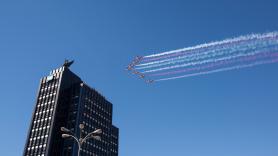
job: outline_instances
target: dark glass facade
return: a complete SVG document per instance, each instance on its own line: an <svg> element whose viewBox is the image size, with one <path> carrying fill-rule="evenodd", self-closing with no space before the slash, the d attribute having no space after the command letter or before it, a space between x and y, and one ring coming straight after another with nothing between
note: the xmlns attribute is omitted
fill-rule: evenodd
<svg viewBox="0 0 278 156"><path fill-rule="evenodd" d="M66 66L63 66L55 70L51 71L50 75L41 79L36 102L23 155L26 156L73 156L77 155L77 144L71 139L63 139L61 136L60 127L66 127L79 136L80 132L78 127L81 123L85 125L85 127L82 131L83 136L97 129L102 129L101 140L94 140L92 139L87 141L82 145L81 156L118 156L118 147L119 129L112 125L112 104L94 89L90 87L86 84Z"/></svg>

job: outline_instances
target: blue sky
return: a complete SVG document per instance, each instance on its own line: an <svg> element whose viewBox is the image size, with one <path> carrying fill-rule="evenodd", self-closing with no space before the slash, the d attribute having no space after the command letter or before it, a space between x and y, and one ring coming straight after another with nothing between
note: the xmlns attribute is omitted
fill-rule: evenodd
<svg viewBox="0 0 278 156"><path fill-rule="evenodd" d="M60 66L66 58L75 60L75 64L70 68L76 73L88 84L98 90L114 104L113 122L120 128L120 156L272 156L278 156L278 95L278 76L277 72L278 64L265 65L234 71L223 72L148 85L124 71L127 64L137 55L143 55L181 48L207 42L233 37L244 34L268 32L278 30L278 2L274 0L238 0L228 1L213 0L209 1L201 0L140 0L96 1L98 0L66 1L42 1L28 0L24 1L2 0L0 4L0 66L1 72L0 81L1 85L0 134L0 155L11 156L22 155L35 98L40 78L48 74L50 70Z"/></svg>

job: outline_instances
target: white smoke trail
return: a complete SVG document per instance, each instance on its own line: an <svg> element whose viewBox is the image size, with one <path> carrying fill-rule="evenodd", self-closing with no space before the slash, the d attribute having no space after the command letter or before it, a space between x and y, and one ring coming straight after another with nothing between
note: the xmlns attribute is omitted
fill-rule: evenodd
<svg viewBox="0 0 278 156"><path fill-rule="evenodd" d="M202 44L196 46L190 47L185 48L171 51L155 54L150 55L146 56L143 57L145 58L149 58L156 57L160 56L167 55L175 53L184 52L191 50L200 49L218 45L230 43L234 42L238 42L243 41L255 39L261 39L271 37L276 37L278 36L278 32L269 32L271 33L258 34L254 34L243 36L238 37L230 39L225 39L227 40L213 42Z"/></svg>
<svg viewBox="0 0 278 156"><path fill-rule="evenodd" d="M154 64L142 67L137 67L134 69L139 70L151 68L163 66L167 65L180 63L190 61L199 61L197 60L208 58L220 56L230 54L236 53L240 53L247 52L247 50L254 50L260 48L262 48L268 46L263 44L257 45L253 45L245 45L245 47L243 46L232 47L225 49L215 49L212 54L207 54L211 52L204 52L203 55L187 56L180 57L176 58L169 59L160 61L159 63L154 63ZM276 41L277 43L275 44L278 44L278 40Z"/></svg>
<svg viewBox="0 0 278 156"><path fill-rule="evenodd" d="M211 49L213 50L209 50L203 53L195 53L188 55L175 57L171 58L158 61L149 62L147 63L143 63L135 66L139 66L135 68L138 69L143 69L156 66L157 65L161 64L165 62L173 62L177 60L178 62L178 60L182 60L186 59L185 60L189 58L195 58L196 56L196 60L199 56L200 58L207 57L209 56L206 54L214 52L217 50L222 50L220 49ZM140 67L143 66L145 67Z"/></svg>
<svg viewBox="0 0 278 156"><path fill-rule="evenodd" d="M156 73L148 75L149 76L157 76L168 75L172 75L180 73L189 72L196 72L202 70L208 70L212 69L216 67L217 68L222 68L228 65L232 66L232 64L246 63L246 64L251 61L254 62L258 61L259 60L269 60L272 58L278 57L278 53L277 52L275 53L265 53L249 56L244 57L236 59L225 60L223 61L219 61L215 63L208 63L207 65L203 66L200 65L184 68L182 70L170 71L162 73Z"/></svg>
<svg viewBox="0 0 278 156"><path fill-rule="evenodd" d="M216 62L226 60L234 59L242 57L250 56L262 53L268 53L270 49L268 47L267 50L266 48L264 52L262 49L255 51L254 51L250 53L240 53L236 55L234 55L218 58L214 58L201 61L193 62L191 62L183 64L178 65L168 66L161 68L150 70L148 70L141 73L146 73L157 72L159 71L172 69L184 67L197 65L201 65L202 64Z"/></svg>
<svg viewBox="0 0 278 156"><path fill-rule="evenodd" d="M244 65L240 65L229 67L219 69L208 71L201 72L197 73L187 74L185 75L172 77L159 79L153 81L161 81L172 80L182 78L190 77L194 76L203 75L219 72L233 70L240 69L244 68L251 67L258 65L267 64L278 62L278 59L273 59L275 60L268 60L260 61L249 64Z"/></svg>
<svg viewBox="0 0 278 156"><path fill-rule="evenodd" d="M267 46L273 44L278 44L278 40L276 38L272 39L268 39L264 38L264 40L256 40L249 43L238 43L235 45L224 45L220 47L216 47L208 50L204 50L204 52L198 52L192 53L188 55L184 55L170 58L156 61L145 63L143 63L135 66L137 70L149 68L156 67L169 64L174 64L175 60L177 62L183 62L180 60L185 60L183 61L195 59L200 59L213 56L217 56L231 53L236 52L241 49L244 50L245 48L245 50L253 48L259 48Z"/></svg>
<svg viewBox="0 0 278 156"><path fill-rule="evenodd" d="M160 59L158 61L154 61L145 63L142 63L137 65L136 64L137 68L141 68L141 66L147 66L155 64L160 64L160 63L172 61L185 58L199 56L208 55L206 54L217 52L215 51L220 51L222 49L229 48L233 47L228 45L224 45L221 47L216 47L209 49L208 50L204 48L202 49L196 49L181 55L170 57L172 58ZM246 44L242 45L245 46L246 46ZM238 46L240 46L239 44Z"/></svg>

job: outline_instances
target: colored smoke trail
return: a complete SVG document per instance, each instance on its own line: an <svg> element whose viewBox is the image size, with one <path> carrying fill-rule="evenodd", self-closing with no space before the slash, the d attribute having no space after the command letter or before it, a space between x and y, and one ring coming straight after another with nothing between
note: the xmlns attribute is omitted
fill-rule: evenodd
<svg viewBox="0 0 278 156"><path fill-rule="evenodd" d="M140 57L138 57L128 66L128 70L144 79L155 81L162 81L193 76L201 75L223 71L245 68L263 64L274 63L278 61L278 32L269 32L271 33L257 34L253 34L225 40L208 43L186 48Z"/></svg>
<svg viewBox="0 0 278 156"><path fill-rule="evenodd" d="M276 63L278 62L278 58L276 59L270 60L257 62L249 64L243 65L238 65L236 66L223 68L214 70L201 72L197 73L189 74L180 76L165 78L154 80L157 81L161 81L177 79L182 78L190 77L195 76L208 74L215 73L223 71L227 71L231 70L240 69L244 68L251 67L264 64Z"/></svg>
<svg viewBox="0 0 278 156"><path fill-rule="evenodd" d="M235 63L250 63L245 61L253 61L264 58L265 59L270 59L270 60L277 57L278 59L278 53L274 53L276 54L262 54L251 56L245 57L240 59L230 60L222 60L216 63L212 63L204 66L200 66L188 68L180 70L173 71L169 72L160 73L149 75L152 76L157 76L168 75L182 73L188 72L192 72L202 70L210 70L210 68L221 68L219 67Z"/></svg>
<svg viewBox="0 0 278 156"><path fill-rule="evenodd" d="M172 69L184 67L196 65L200 65L202 64L214 62L226 60L233 59L241 57L253 55L261 53L261 51L256 51L256 52L245 54L240 54L229 56L219 58L215 58L207 59L202 61L190 62L185 64L169 66L163 68L153 69L155 70L150 70L142 72L142 73L146 73L155 72L159 71Z"/></svg>
<svg viewBox="0 0 278 156"><path fill-rule="evenodd" d="M269 32L271 33L259 34L254 34L243 36L238 37L221 41L212 42L198 45L197 46L189 47L181 49L165 52L157 54L147 55L149 56L144 56L145 59L141 61L143 62L147 62L162 59L170 57L177 57L177 56L185 54L189 52L198 52L198 50L202 50L208 48L226 45L230 46L228 45L238 44L242 42L256 40L271 38L277 38L278 36L278 32Z"/></svg>
<svg viewBox="0 0 278 156"><path fill-rule="evenodd" d="M201 53L199 51L199 53L195 51L195 53L190 52L192 53L183 54L183 56L182 56L160 60L147 63L136 65L140 67L135 68L137 69L142 69L154 67L159 66L166 62L169 63L174 63L174 61L178 61L192 59L190 60L198 59L206 57L209 57L217 55L231 54L232 53L246 50L254 48L261 48L262 46L266 46L262 43L267 42L275 42L272 44L277 45L278 40L277 42L278 33L277 36L275 36L274 40L269 39L267 40L255 41L257 40L250 42L252 43L246 43L242 45L239 43L236 45L230 45L227 47L214 47L213 49L209 50L205 50L205 51ZM265 43L268 44L270 43Z"/></svg>
<svg viewBox="0 0 278 156"><path fill-rule="evenodd" d="M177 63L187 61L192 61L206 58L218 56L229 54L232 54L238 52L245 51L249 49L253 50L252 49L253 46L254 49L254 47L259 48L265 45L252 45L252 46L251 48L250 45L245 45L245 46L238 45L237 47L221 48L210 50L207 51L202 53L193 54L182 56L166 59L163 60L146 63L140 64L136 66L139 66L134 68L137 69L137 70L150 68L157 67L165 65ZM276 42L278 42L277 40ZM248 47L246 46L250 46Z"/></svg>

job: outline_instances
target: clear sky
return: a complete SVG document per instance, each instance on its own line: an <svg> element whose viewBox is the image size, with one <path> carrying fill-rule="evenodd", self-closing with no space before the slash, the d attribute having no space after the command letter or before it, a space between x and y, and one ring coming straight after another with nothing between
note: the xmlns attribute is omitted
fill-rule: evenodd
<svg viewBox="0 0 278 156"><path fill-rule="evenodd" d="M40 78L48 74L50 70L60 66L66 58L76 60L71 69L76 73L88 84L98 90L113 103L114 108L113 121L120 129L120 156L278 156L278 151L278 76L277 72L278 64L265 65L234 71L230 71L188 78L148 85L128 73L124 69L136 55L146 55L180 48L250 33L262 33L278 30L278 0L180 0L119 0L115 1L101 0L55 0L41 1L31 0L0 0L0 66L1 72L0 81L1 85L0 134L0 156L17 156L22 155Z"/></svg>

